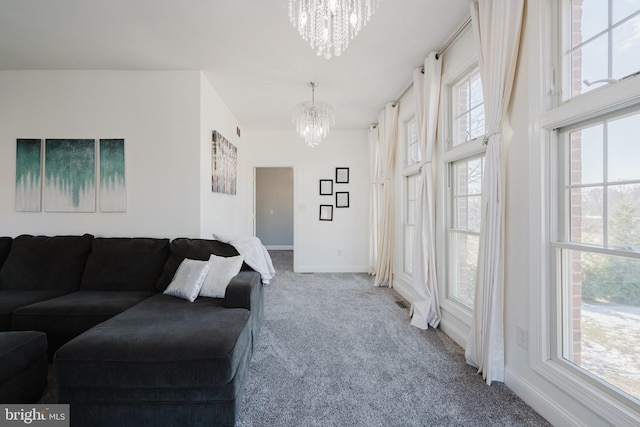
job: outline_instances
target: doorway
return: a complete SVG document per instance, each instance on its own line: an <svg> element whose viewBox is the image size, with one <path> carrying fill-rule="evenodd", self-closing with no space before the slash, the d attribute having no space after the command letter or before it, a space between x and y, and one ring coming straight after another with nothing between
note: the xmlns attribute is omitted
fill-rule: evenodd
<svg viewBox="0 0 640 427"><path fill-rule="evenodd" d="M294 251L294 196L293 167L255 167L255 173L254 228L255 234L269 251Z"/></svg>

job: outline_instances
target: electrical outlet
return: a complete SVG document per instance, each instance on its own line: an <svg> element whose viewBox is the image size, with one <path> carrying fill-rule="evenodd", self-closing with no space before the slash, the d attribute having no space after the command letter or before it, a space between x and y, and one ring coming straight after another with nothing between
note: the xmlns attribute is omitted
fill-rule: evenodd
<svg viewBox="0 0 640 427"><path fill-rule="evenodd" d="M528 330L523 329L522 327L518 326L517 329L517 344L521 347L526 350L528 349Z"/></svg>

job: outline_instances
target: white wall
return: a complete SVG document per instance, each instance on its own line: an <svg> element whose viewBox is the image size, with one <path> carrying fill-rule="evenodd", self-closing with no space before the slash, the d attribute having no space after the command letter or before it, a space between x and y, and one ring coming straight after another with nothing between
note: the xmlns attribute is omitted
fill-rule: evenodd
<svg viewBox="0 0 640 427"><path fill-rule="evenodd" d="M236 130L239 125L233 114L224 103L207 77L202 73L200 78L201 83L200 140L200 215L200 235L204 238L212 238L212 233L229 234L251 234L251 230L246 229L245 217L251 213L246 204L246 195L250 188L244 172L246 166L247 150L242 138L237 136ZM211 155L212 133L214 129L238 149L238 158L237 195L231 195L220 193L213 193L211 187L211 176L212 168Z"/></svg>
<svg viewBox="0 0 640 427"><path fill-rule="evenodd" d="M333 129L319 147L309 148L295 131L248 131L242 135L247 152L247 167L245 172L250 183L254 167L294 167L294 270L300 272L366 272L368 268L368 235L369 185L367 134L366 130L337 130ZM319 196L319 179L335 179L335 167L350 167L350 182L346 184L334 184L334 191L350 191L350 208L334 209L333 221L319 221L319 204L336 204L333 196ZM248 191L247 206L253 207L253 191ZM248 217L247 230L253 230L253 221Z"/></svg>
<svg viewBox="0 0 640 427"><path fill-rule="evenodd" d="M253 168L265 166L293 166L295 173L295 262L299 271L368 271L368 166L366 131L332 131L322 145L313 150L307 147L294 131L274 132L245 132L240 139L236 134L237 121L206 77L199 71L0 71L0 235L39 234L45 235L90 233L100 236L210 237L213 232L232 234L253 234ZM120 213L33 213L15 212L15 148L17 138L125 138L127 211ZM238 173L237 196L211 193L211 131L216 130L238 148ZM333 222L318 222L319 203L333 203L333 199L318 195L318 179L333 179L336 166L350 167L351 182L344 185L344 191L350 191L350 209L335 209Z"/></svg>
<svg viewBox="0 0 640 427"><path fill-rule="evenodd" d="M201 155L208 143L201 128L201 94L203 101L203 128L211 130L216 129L232 137L235 133L235 121L208 83L202 80L200 71L0 71L0 204L0 235L14 236L23 233L47 235L89 233L108 236L198 237L207 230L201 223L201 216L222 221L230 216L223 201L216 210L206 211L213 196L204 197L200 189L210 185L210 171L199 168ZM16 138L125 138L127 211L123 213L32 213L14 212ZM208 181L202 176L209 173Z"/></svg>

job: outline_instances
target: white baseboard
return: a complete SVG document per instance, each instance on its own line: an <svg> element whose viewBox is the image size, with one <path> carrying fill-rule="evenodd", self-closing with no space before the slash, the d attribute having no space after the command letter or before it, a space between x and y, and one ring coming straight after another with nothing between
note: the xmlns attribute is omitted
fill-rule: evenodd
<svg viewBox="0 0 640 427"><path fill-rule="evenodd" d="M460 346L464 349L466 345L468 335L468 331L464 331L455 326L455 322L448 322L446 319L442 319L438 327L448 336Z"/></svg>
<svg viewBox="0 0 640 427"><path fill-rule="evenodd" d="M370 267L359 265L349 265L345 266L341 265L342 266L294 266L295 272L300 273L368 273Z"/></svg>
<svg viewBox="0 0 640 427"><path fill-rule="evenodd" d="M464 348L465 347L468 334L468 330L465 330L458 328L455 322L447 321L449 319L442 317L439 328L459 345ZM393 289L403 298L411 304L413 296L413 290L412 285L405 280L397 279L394 282Z"/></svg>
<svg viewBox="0 0 640 427"><path fill-rule="evenodd" d="M406 282L399 280L395 280L393 284L393 289L404 298L407 302L412 303L412 293L413 291L410 284L407 284Z"/></svg>
<svg viewBox="0 0 640 427"><path fill-rule="evenodd" d="M554 426L582 426L584 423L565 410L559 403L540 391L518 375L505 368L505 384L519 397Z"/></svg>
<svg viewBox="0 0 640 427"><path fill-rule="evenodd" d="M265 248L268 250L293 250L295 246L291 245L265 245Z"/></svg>

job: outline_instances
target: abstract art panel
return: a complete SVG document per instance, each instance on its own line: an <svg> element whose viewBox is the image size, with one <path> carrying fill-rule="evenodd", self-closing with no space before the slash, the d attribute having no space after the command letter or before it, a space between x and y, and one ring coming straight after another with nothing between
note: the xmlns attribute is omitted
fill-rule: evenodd
<svg viewBox="0 0 640 427"><path fill-rule="evenodd" d="M215 192L236 195L237 168L237 148L216 131L213 131L212 142L212 191Z"/></svg>
<svg viewBox="0 0 640 427"><path fill-rule="evenodd" d="M16 148L16 183L15 206L16 211L23 212L41 212L42 180L42 152L40 139L17 139Z"/></svg>
<svg viewBox="0 0 640 427"><path fill-rule="evenodd" d="M100 139L99 150L99 170L100 176L99 199L100 211L105 212L122 212L126 211L126 207L125 162L124 139Z"/></svg>
<svg viewBox="0 0 640 427"><path fill-rule="evenodd" d="M44 196L45 210L51 212L95 212L96 204L95 161L95 141L91 139L47 139L45 145L45 171Z"/></svg>

